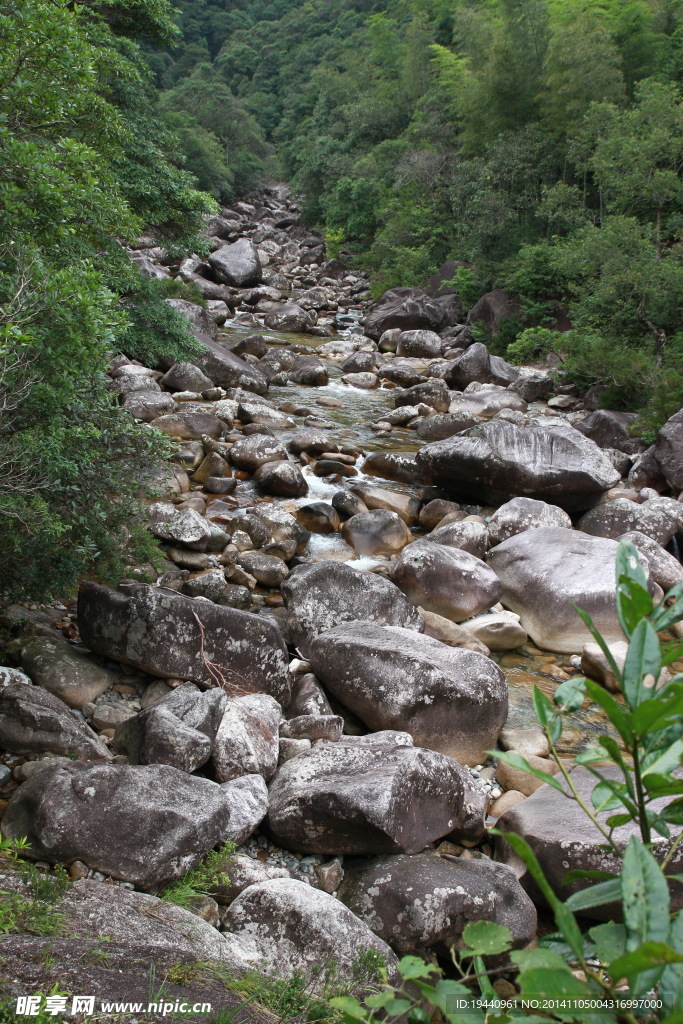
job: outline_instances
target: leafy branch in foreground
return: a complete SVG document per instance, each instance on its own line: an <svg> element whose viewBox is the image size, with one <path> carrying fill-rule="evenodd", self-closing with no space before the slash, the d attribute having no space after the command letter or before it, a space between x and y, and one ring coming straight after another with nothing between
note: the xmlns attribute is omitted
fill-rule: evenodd
<svg viewBox="0 0 683 1024"><path fill-rule="evenodd" d="M514 950L508 930L491 922L470 922L461 935L465 950L451 950L454 978L445 978L439 968L416 957L405 957L399 962L400 988L385 982L382 990L362 1001L349 996L331 1000L343 1013L345 1024L393 1024L407 1015L408 1024L429 1024L435 1013L449 1024L502 1024L522 1018L526 1024L557 1021L585 1024L634 1024L642 1020L681 1024L683 1001L683 911L672 912L670 885L679 885L683 877L671 870L683 837L683 777L678 770L683 758L683 673L671 677L662 671L683 653L683 645L659 637L683 617L683 583L672 588L656 609L635 547L623 541L618 548L616 602L618 618L629 643L623 667L618 665L608 645L585 612L576 609L606 656L623 695L623 702L583 676L563 682L551 700L535 687L535 709L561 774L557 777L533 768L521 755L494 751L498 759L534 775L569 799L576 801L604 839L603 850L620 861L620 873L570 871L563 881L587 884L563 901L551 887L532 849L522 836L491 830L515 850L553 914L557 930L532 949ZM619 737L597 736L597 745L579 754L575 761L597 779L589 801L584 799L556 751L565 719L580 708L588 697L603 708ZM501 1000L493 986L494 976L513 977L518 996ZM580 916L597 908L608 921L586 927ZM631 822L638 828L625 845L615 830ZM529 1006L541 1014L529 1016Z"/></svg>

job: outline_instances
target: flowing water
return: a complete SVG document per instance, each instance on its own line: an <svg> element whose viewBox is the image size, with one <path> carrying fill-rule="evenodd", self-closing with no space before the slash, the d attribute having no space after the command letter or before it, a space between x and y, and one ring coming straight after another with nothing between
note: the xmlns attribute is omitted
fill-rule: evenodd
<svg viewBox="0 0 683 1024"><path fill-rule="evenodd" d="M276 408L288 401L306 408L329 425L322 428L334 441L355 446L366 452L383 451L416 451L421 446L414 431L393 428L389 437L378 437L369 426L394 407L392 387L363 390L345 384L338 364L327 360L329 384L315 388L291 384L269 388L268 399ZM491 655L506 674L509 688L510 712L508 722L509 726L526 728L538 725L532 700L534 684L551 697L561 681L577 673L569 657L540 650L529 642L520 649ZM314 501L330 501L333 494L351 482L367 481L378 487L417 495L418 487L365 475L360 467L357 476L332 483L315 475L308 465L302 471L310 489L305 497L296 499L271 499L290 512ZM312 534L305 556L315 560L332 560L346 563L359 570L389 571L391 556L378 555L359 557L338 534ZM588 704L572 716L572 728L565 731L559 745L561 753L571 754L583 749L596 733L609 733L617 738L602 710L596 704ZM273 344L304 345L312 350L333 339L275 332L259 329L258 333ZM264 498L250 480L239 483L235 497L239 511ZM232 328L227 324L218 340L229 346L255 333L253 328ZM327 406L327 399L337 400L341 405ZM277 433L286 444L287 431ZM419 528L413 528L416 538L424 534ZM299 428L304 419L292 416ZM427 364L411 360L419 369Z"/></svg>

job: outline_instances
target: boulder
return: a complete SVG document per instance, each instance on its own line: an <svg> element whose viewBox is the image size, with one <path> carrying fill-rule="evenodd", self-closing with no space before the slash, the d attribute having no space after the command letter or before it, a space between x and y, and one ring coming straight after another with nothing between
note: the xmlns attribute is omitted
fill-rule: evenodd
<svg viewBox="0 0 683 1024"><path fill-rule="evenodd" d="M534 499L522 497L516 497L500 506L491 517L488 524L489 544L494 546L522 532L543 527L559 527L572 529L572 522L570 516L558 506Z"/></svg>
<svg viewBox="0 0 683 1024"><path fill-rule="evenodd" d="M289 574L289 568L282 558L259 551L245 551L237 558L237 564L255 578L257 582L265 586L278 587Z"/></svg>
<svg viewBox="0 0 683 1024"><path fill-rule="evenodd" d="M205 551L212 533L209 523L198 512L191 508L178 510L169 504L158 502L148 508L148 528L153 535L168 542L196 551Z"/></svg>
<svg viewBox="0 0 683 1024"><path fill-rule="evenodd" d="M310 532L324 534L332 534L339 530L341 523L339 514L333 506L324 502L315 502L298 508L296 513L298 521Z"/></svg>
<svg viewBox="0 0 683 1024"><path fill-rule="evenodd" d="M402 331L398 340L397 351L398 356L417 358L434 358L441 356L441 337L433 331L425 330Z"/></svg>
<svg viewBox="0 0 683 1024"><path fill-rule="evenodd" d="M204 601L193 600L170 591L139 584L124 585L118 591L90 582L81 585L78 602L78 620L82 639L93 651L163 678L183 678L207 687L219 685L233 692L267 692L285 704L289 698L288 656L280 632L274 623L263 617Z"/></svg>
<svg viewBox="0 0 683 1024"><path fill-rule="evenodd" d="M76 859L84 861L89 867L151 891L183 875L218 843L231 837L231 801L229 788L182 772L167 765L134 766L117 764L98 765L76 764L49 766L23 784L12 796L2 821L2 834L7 839L29 838L31 857L53 863L69 863Z"/></svg>
<svg viewBox="0 0 683 1024"><path fill-rule="evenodd" d="M429 406L439 412L444 413L448 411L452 397L449 392L447 384L439 378L434 378L411 386L393 394L396 409L405 406L416 406L422 403Z"/></svg>
<svg viewBox="0 0 683 1024"><path fill-rule="evenodd" d="M381 553L399 552L412 540L411 532L397 513L384 509L376 509L355 515L343 524L341 530L342 538L360 555L371 555Z"/></svg>
<svg viewBox="0 0 683 1024"><path fill-rule="evenodd" d="M436 543L449 547L460 549L469 553L479 559L484 559L488 545L488 530L484 523L473 521L460 521L449 523L432 531L425 539L429 542Z"/></svg>
<svg viewBox="0 0 683 1024"><path fill-rule="evenodd" d="M197 366L190 362L177 362L169 369L161 379L161 383L172 391L185 391L201 393L213 387L213 381Z"/></svg>
<svg viewBox="0 0 683 1024"><path fill-rule="evenodd" d="M287 609L290 627L295 645L304 650L313 638L339 624L360 619L382 625L398 626L420 631L422 624L419 614L393 583L375 574L354 569L344 563L324 562L299 567L292 572L281 588Z"/></svg>
<svg viewBox="0 0 683 1024"><path fill-rule="evenodd" d="M218 417L208 413L200 412L183 411L160 416L151 421L151 426L170 437L175 439L188 440L201 440L205 435L213 439L219 438L225 430L225 423Z"/></svg>
<svg viewBox="0 0 683 1024"><path fill-rule="evenodd" d="M392 580L416 607L421 606L428 610L457 622L473 617L498 602L501 595L501 586L495 574L484 562L463 550L420 539L402 551L392 569Z"/></svg>
<svg viewBox="0 0 683 1024"><path fill-rule="evenodd" d="M490 614L480 615L465 621L462 626L492 651L502 651L515 649L526 643L528 639L526 631L521 625L519 616L509 610Z"/></svg>
<svg viewBox="0 0 683 1024"><path fill-rule="evenodd" d="M282 443L274 438L264 434L253 434L235 443L230 450L230 460L238 468L253 473L265 464L272 462L279 462L287 458L286 451Z"/></svg>
<svg viewBox="0 0 683 1024"><path fill-rule="evenodd" d="M160 417L173 413L176 408L176 404L171 396L166 393L142 391L136 391L126 395L121 407L135 418L144 422L150 422Z"/></svg>
<svg viewBox="0 0 683 1024"><path fill-rule="evenodd" d="M637 414L602 409L598 409L589 414L586 418L574 424L575 428L594 441L601 449L615 449L634 456L645 449L643 443L631 435L630 429L638 418Z"/></svg>
<svg viewBox="0 0 683 1024"><path fill-rule="evenodd" d="M267 972L288 981L300 974L306 979L306 992L324 996L330 985L329 971L324 965L334 965L334 985L347 984L358 994L371 989L367 982L373 979L358 977L360 958L373 949L385 959L390 979L396 979L396 958L391 949L346 907L332 896L301 881L290 878L276 878L257 882L245 889L234 899L225 915L223 926L227 935L225 940L234 946L239 959L245 960L261 973Z"/></svg>
<svg viewBox="0 0 683 1024"><path fill-rule="evenodd" d="M604 837L576 802L545 783L531 796L501 816L496 823L501 832L513 832L523 837L532 848L551 887L562 900L593 883L583 879L564 884L565 874L574 869L620 873L622 865L619 857L605 850ZM513 866L524 887L536 902L545 902L526 869L502 837L496 837L496 860ZM598 781L587 769L578 767L571 772L571 778L583 800L591 807L591 794ZM613 828L611 835L616 845L623 851L632 835L641 836L636 823L630 822ZM652 848L653 855L661 862L670 848L671 841L654 834ZM674 875L683 869L683 846L679 846L668 866L668 874ZM613 919L614 907L589 908L582 912L585 916ZM683 903L683 886L672 882L672 911L679 909ZM617 768L600 768L602 774L615 780L623 779ZM649 806L654 811L661 810L670 800L666 798L656 798ZM615 812L598 810L597 817L603 823ZM680 826L672 826L674 838L680 831Z"/></svg>
<svg viewBox="0 0 683 1024"><path fill-rule="evenodd" d="M220 961L228 958L227 942L214 927L189 910L174 903L157 897L93 879L81 878L64 895L58 903L58 912L64 916L63 930L71 940L88 939L92 945L103 939L108 943L123 942L132 947L142 947L147 954L149 947L190 954L198 961Z"/></svg>
<svg viewBox="0 0 683 1024"><path fill-rule="evenodd" d="M388 510L397 514L409 527L417 521L419 514L419 500L410 495L389 490L385 488L363 483L351 483L349 487L349 491L359 496L368 510ZM363 467L365 472L369 471L368 464L371 459L367 459Z"/></svg>
<svg viewBox="0 0 683 1024"><path fill-rule="evenodd" d="M556 504L570 512L585 510L597 504L603 494L617 483L620 477L610 461L595 443L569 426L520 427L501 420L493 421L468 429L462 435L424 446L417 454L418 465L429 481L441 487L457 500L501 504L520 494Z"/></svg>
<svg viewBox="0 0 683 1024"><path fill-rule="evenodd" d="M210 338L215 339L217 335L217 328L215 323L206 309L202 306L196 303L179 298L168 298L163 301L183 316L188 319L194 332L203 334Z"/></svg>
<svg viewBox="0 0 683 1024"><path fill-rule="evenodd" d="M265 394L268 389L268 383L266 377L257 369L237 356L233 352L206 336L202 334L194 336L201 346L201 351L194 356L194 361L215 384L227 388L240 387L259 394Z"/></svg>
<svg viewBox="0 0 683 1024"><path fill-rule="evenodd" d="M489 383L491 375L490 358L487 347L482 343L474 343L460 356L453 362L445 377L447 385L454 390L463 390L472 382Z"/></svg>
<svg viewBox="0 0 683 1024"><path fill-rule="evenodd" d="M269 461L258 468L255 474L255 480L261 491L267 494L284 497L302 497L308 493L308 485L298 465L285 459L278 461Z"/></svg>
<svg viewBox="0 0 683 1024"><path fill-rule="evenodd" d="M683 490L683 409L681 409L665 423L659 432L655 441L653 455L668 485L677 492Z"/></svg>
<svg viewBox="0 0 683 1024"><path fill-rule="evenodd" d="M648 564L650 572L650 578L666 592L683 579L683 566L678 560L655 541L639 531L629 531L616 539L620 541L628 541L635 546Z"/></svg>
<svg viewBox="0 0 683 1024"><path fill-rule="evenodd" d="M667 545L671 539L680 529L679 523L670 515L666 505L662 506L666 499L656 499L639 504L626 498L616 498L615 500L599 505L585 513L578 521L576 529L593 536L617 539L627 532L636 531L650 538L663 547ZM680 508L683 514L683 506L675 502Z"/></svg>
<svg viewBox="0 0 683 1024"><path fill-rule="evenodd" d="M553 392L556 385L552 375L538 371L533 371L522 374L508 386L510 390L518 395L527 402L535 402L549 397Z"/></svg>
<svg viewBox="0 0 683 1024"><path fill-rule="evenodd" d="M253 242L246 238L240 238L234 243L222 246L211 254L208 258L208 262L218 280L229 285L242 288L258 285L262 279L262 269L257 249Z"/></svg>
<svg viewBox="0 0 683 1024"><path fill-rule="evenodd" d="M508 713L507 683L501 670L488 658L472 651L448 646L433 638L402 628L380 626L365 622L350 622L337 626L318 637L309 646L309 658L313 671L324 686L372 730L398 730L410 733L416 745L446 754L464 763L481 763L486 757L485 750L495 747Z"/></svg>
<svg viewBox="0 0 683 1024"><path fill-rule="evenodd" d="M230 808L230 819L228 832L225 838L239 847L249 839L260 825L268 811L268 790L264 780L260 774L246 774L221 785L227 797Z"/></svg>
<svg viewBox="0 0 683 1024"><path fill-rule="evenodd" d="M401 483L420 483L420 474L414 452L371 452L362 466L362 470L368 476L382 476L386 480L396 480ZM409 499L405 502L405 496L401 495L400 509L395 503L389 507L408 523L414 522L416 518L412 510L410 514L410 519L405 519L402 509L414 509L416 499ZM372 489L380 490L384 488L377 487Z"/></svg>
<svg viewBox="0 0 683 1024"><path fill-rule="evenodd" d="M438 331L443 326L445 319L445 311L421 289L413 288L397 288L385 292L371 311L366 317L364 325L364 333L377 341L387 329L399 328L403 331L424 329Z"/></svg>
<svg viewBox="0 0 683 1024"><path fill-rule="evenodd" d="M457 413L439 413L425 418L417 427L417 436L423 441L440 441L458 434L479 422L478 416L472 411L462 410Z"/></svg>
<svg viewBox="0 0 683 1024"><path fill-rule="evenodd" d="M275 699L265 694L252 694L231 699L227 704L213 744L212 763L218 782L226 782L245 775L258 774L269 780L275 772L278 759L278 730L283 711Z"/></svg>
<svg viewBox="0 0 683 1024"><path fill-rule="evenodd" d="M38 636L29 640L20 650L20 664L35 684L52 693L71 708L80 709L84 704L92 701L116 682L120 681L120 677L99 665L82 650L69 644L59 636Z"/></svg>
<svg viewBox="0 0 683 1024"><path fill-rule="evenodd" d="M491 333L496 333L499 329L502 321L509 317L518 316L520 309L519 303L509 292L502 288L497 288L483 295L470 310L466 322L470 324L480 321L484 323Z"/></svg>
<svg viewBox="0 0 683 1024"><path fill-rule="evenodd" d="M0 748L15 753L50 753L71 756L81 760L108 760L111 756L107 748L81 718L55 695L37 686L32 686L19 682L10 682L0 688Z"/></svg>
<svg viewBox="0 0 683 1024"><path fill-rule="evenodd" d="M527 411L527 403L516 394L506 388L493 385L485 385L478 391L471 393L466 392L451 401L449 408L449 413L459 415L471 415L481 420L491 419L503 410L510 409L523 413Z"/></svg>
<svg viewBox="0 0 683 1024"><path fill-rule="evenodd" d="M265 326L269 329L276 331L290 333L301 333L314 322L308 311L296 303L291 302L280 306L266 315L265 320Z"/></svg>
<svg viewBox="0 0 683 1024"><path fill-rule="evenodd" d="M425 623L424 635L431 637L448 646L470 650L488 656L490 652L488 647L477 639L474 634L464 627L448 619L419 607L419 611Z"/></svg>
<svg viewBox="0 0 683 1024"><path fill-rule="evenodd" d="M287 869L272 865L242 854L228 854L218 866L219 880L214 884L207 886L207 892L219 905L228 906L246 887L271 879L292 877Z"/></svg>
<svg viewBox="0 0 683 1024"><path fill-rule="evenodd" d="M525 946L535 938L537 919L535 907L511 868L495 863L486 857L474 860L422 853L414 855L394 855L357 859L347 865L337 897L365 922L369 928L402 954L417 953L436 946L447 956L452 948L464 948L460 940L464 926L473 921L489 921L509 929L515 948Z"/></svg>
<svg viewBox="0 0 683 1024"><path fill-rule="evenodd" d="M117 726L113 742L114 749L126 753L130 764L167 764L180 770L191 773L208 761L227 699L226 694L218 689L202 692L192 684L184 684L173 691L170 695Z"/></svg>
<svg viewBox="0 0 683 1024"><path fill-rule="evenodd" d="M613 540L594 537L575 531L554 527L543 527L513 536L489 552L488 563L502 584L502 603L520 616L522 625L539 648L566 653L579 653L592 636L572 606L576 605L590 614L596 627L610 644L625 639L616 615L615 598L615 562L618 543Z"/></svg>
<svg viewBox="0 0 683 1024"><path fill-rule="evenodd" d="M346 737L347 741L314 747L281 765L270 785L270 803L266 827L277 843L285 848L306 853L357 854L420 852L429 842L452 833L468 839L479 839L483 833L486 798L464 767L443 754L390 742L379 742L370 737L366 743L356 742L357 737Z"/></svg>

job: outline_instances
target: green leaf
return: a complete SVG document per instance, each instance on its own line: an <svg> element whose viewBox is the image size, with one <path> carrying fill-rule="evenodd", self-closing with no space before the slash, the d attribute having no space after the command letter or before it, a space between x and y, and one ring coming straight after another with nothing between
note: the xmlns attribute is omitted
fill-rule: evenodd
<svg viewBox="0 0 683 1024"><path fill-rule="evenodd" d="M559 707L571 711L575 711L579 709L586 700L585 685L586 681L584 677L575 677L560 684L555 691L553 698L554 703Z"/></svg>
<svg viewBox="0 0 683 1024"><path fill-rule="evenodd" d="M511 961L519 966L521 972L537 968L562 969L566 967L566 962L557 952L540 947L536 947L528 950L515 950L511 952L510 957Z"/></svg>
<svg viewBox="0 0 683 1024"><path fill-rule="evenodd" d="M438 968L433 964L429 964L420 958L415 956L405 956L398 962L398 970L401 976L406 980L411 980L419 978L428 978L429 976L439 972Z"/></svg>
<svg viewBox="0 0 683 1024"><path fill-rule="evenodd" d="M669 892L666 879L659 865L652 854L636 837L631 836L623 858L621 879L624 920L628 935L627 950L632 951L646 941L658 942L667 940L669 928Z"/></svg>
<svg viewBox="0 0 683 1024"><path fill-rule="evenodd" d="M562 1009L560 1004L564 1000L569 1001L595 999L598 993L587 984L574 977L567 965L563 963L563 968L535 968L524 971L520 976L521 992L522 997L531 1000L538 1000L540 1004L554 1002L552 1011L554 1016L562 1020L576 1020L580 1018L586 1024L602 1024L609 1018L599 1011L591 1012L586 1009L578 1010L574 1008Z"/></svg>
<svg viewBox="0 0 683 1024"><path fill-rule="evenodd" d="M683 740L678 740L673 743L653 762L649 762L643 772L644 777L650 774L655 774L664 775L671 772L680 765L683 755Z"/></svg>
<svg viewBox="0 0 683 1024"><path fill-rule="evenodd" d="M658 994L663 1001L665 1010L672 1011L683 1006L683 966L676 964L665 968L661 975L658 987ZM671 924L669 938L669 944L678 954L683 953L683 912L678 912Z"/></svg>
<svg viewBox="0 0 683 1024"><path fill-rule="evenodd" d="M626 745L631 746L634 740L634 734L630 715L628 711L620 704L602 687L593 681L587 680L586 689L588 696L603 709Z"/></svg>
<svg viewBox="0 0 683 1024"><path fill-rule="evenodd" d="M533 686L533 698L535 710L538 720L547 731L554 744L560 739L562 732L562 721L555 706L548 696L536 685Z"/></svg>
<svg viewBox="0 0 683 1024"><path fill-rule="evenodd" d="M610 963L624 954L626 941L626 931L624 925L614 922L610 922L594 926L589 931L589 935L594 944L597 957L604 964Z"/></svg>
<svg viewBox="0 0 683 1024"><path fill-rule="evenodd" d="M683 953L678 953L665 943L659 942L646 942L633 951L625 954L609 964L609 970L613 979L617 981L623 977L630 978L641 973L650 971L654 968L664 967L670 964L683 964Z"/></svg>
<svg viewBox="0 0 683 1024"><path fill-rule="evenodd" d="M347 1021L359 1021L366 1022L370 1016L368 1013L355 998L348 996L334 997L329 1000L330 1005L335 1008L342 1010Z"/></svg>
<svg viewBox="0 0 683 1024"><path fill-rule="evenodd" d="M638 622L633 631L626 656L623 673L623 690L625 698L632 711L643 702L652 698L656 691L656 683L661 672L661 662L660 643L656 631L646 619Z"/></svg>
<svg viewBox="0 0 683 1024"><path fill-rule="evenodd" d="M521 836L510 833L502 833L496 829L492 829L490 834L501 835L525 863L530 874L540 889L552 910L559 930L577 958L582 962L584 958L583 939L578 925L570 909L560 901L548 882L533 851L526 841Z"/></svg>
<svg viewBox="0 0 683 1024"><path fill-rule="evenodd" d="M564 904L572 911L580 911L620 901L622 896L621 880L617 877L579 891L568 897Z"/></svg>
<svg viewBox="0 0 683 1024"><path fill-rule="evenodd" d="M660 813L661 818L667 823L677 825L683 825L683 798L670 802Z"/></svg>
<svg viewBox="0 0 683 1024"><path fill-rule="evenodd" d="M622 903L624 923L627 931L627 952L634 952L644 943L665 943L668 937L670 896L667 881L660 867L652 854L637 837L631 836L622 863ZM637 969L632 975L627 975L632 993L638 995L648 990L657 982L660 972L658 968L653 970Z"/></svg>
<svg viewBox="0 0 683 1024"><path fill-rule="evenodd" d="M488 921L482 921L469 922L462 931L462 938L473 954L486 955L501 953L511 948L512 944L511 933L507 927Z"/></svg>

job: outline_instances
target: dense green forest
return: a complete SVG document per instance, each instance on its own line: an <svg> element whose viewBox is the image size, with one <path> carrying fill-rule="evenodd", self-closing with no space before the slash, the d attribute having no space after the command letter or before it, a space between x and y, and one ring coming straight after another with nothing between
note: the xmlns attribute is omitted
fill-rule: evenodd
<svg viewBox="0 0 683 1024"><path fill-rule="evenodd" d="M606 383L603 402L618 408L648 407L648 423L655 425L683 405L683 335L680 322L683 270L681 255L683 124L680 84L683 73L683 4L678 0L295 0L180 0L182 43L164 51L149 49L163 108L181 129L189 164L204 188L222 199L250 183L279 156L283 175L305 194L307 222L324 227L329 251L347 250L371 271L377 293L386 287L418 284L447 258L467 261L458 283L468 303L493 286L507 286L521 298L520 314L505 325L493 344L502 354L513 341L512 357L527 358L554 346L579 384ZM558 305L569 313L573 330L560 338L548 333L557 321Z"/></svg>
<svg viewBox="0 0 683 1024"><path fill-rule="evenodd" d="M683 0L184 0L175 9L164 0L7 0L0 16L0 465L0 536L5 552L0 591L16 593L66 586L88 567L112 560L131 515L140 476L163 451L162 442L119 413L103 372L111 350L153 362L161 352L189 354L193 343L183 319L161 300L182 285L141 279L123 249L152 225L171 255L202 251L201 215L276 176L290 181L305 197L304 220L324 231L329 255L341 254L370 270L377 295L386 287L418 284L448 258L463 261L455 283L466 307L491 287L505 286L519 298L519 310L487 341L495 351L521 361L555 350L572 380L583 388L600 382L605 406L641 409L648 434L683 404L683 266L681 258L683 131Z"/></svg>
<svg viewBox="0 0 683 1024"><path fill-rule="evenodd" d="M160 283L143 280L121 244L132 242L147 224L156 224L165 245L183 252L203 244L198 236L202 212L214 209L213 199L195 190L193 176L178 164L179 142L156 112L151 75L135 40L141 36L168 45L176 31L164 0L112 0L74 5L54 0L8 0L0 15L0 542L3 552L0 592L15 594L63 593L87 568L113 568L131 524L141 477L162 453L161 436L138 428L107 390L107 356L124 348L132 356L154 358L161 348L188 353L194 344L184 319L162 300L165 293Z"/></svg>

